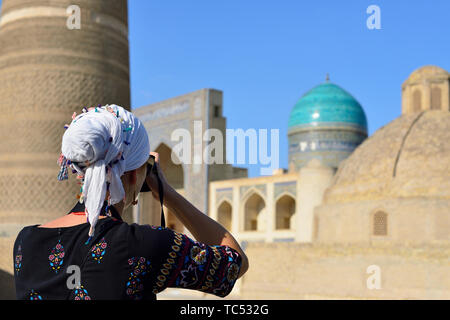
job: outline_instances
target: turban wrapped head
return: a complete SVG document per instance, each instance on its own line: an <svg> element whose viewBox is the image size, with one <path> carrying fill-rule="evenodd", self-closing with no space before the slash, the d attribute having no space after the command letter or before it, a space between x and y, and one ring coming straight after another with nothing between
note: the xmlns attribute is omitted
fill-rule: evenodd
<svg viewBox="0 0 450 320"><path fill-rule="evenodd" d="M120 178L125 172L139 168L148 160L150 148L147 132L141 121L130 112L117 105L107 105L88 110L84 108L82 114L73 117L71 124L67 128L62 139L61 155L59 161L61 169L58 179L63 180L67 179L67 166L71 167L83 181L81 199L85 204L87 219L91 226L88 236L92 237L108 190L109 194L108 205L112 205L119 202L125 198L125 192Z"/></svg>

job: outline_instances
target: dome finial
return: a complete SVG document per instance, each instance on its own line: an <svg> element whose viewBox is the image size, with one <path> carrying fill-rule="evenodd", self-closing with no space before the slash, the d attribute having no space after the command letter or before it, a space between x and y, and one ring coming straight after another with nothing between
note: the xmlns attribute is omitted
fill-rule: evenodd
<svg viewBox="0 0 450 320"><path fill-rule="evenodd" d="M329 73L327 73L326 76L326 82L329 82L330 80Z"/></svg>

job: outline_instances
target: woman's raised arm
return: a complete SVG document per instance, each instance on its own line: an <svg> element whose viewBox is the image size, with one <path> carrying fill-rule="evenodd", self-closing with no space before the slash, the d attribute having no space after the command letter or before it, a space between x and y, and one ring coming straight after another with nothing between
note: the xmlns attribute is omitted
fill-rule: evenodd
<svg viewBox="0 0 450 320"><path fill-rule="evenodd" d="M182 222L195 238L198 241L208 245L215 245L228 246L238 252L242 258L242 263L239 275L240 278L248 269L249 265L247 256L231 233L220 224L199 210L180 194L168 184L158 164L157 166L158 174L163 185L164 191L164 205ZM156 176L152 173L147 175L146 180L152 191L153 196L159 200L158 187ZM155 156L155 162L159 163L159 157L157 153L150 153Z"/></svg>

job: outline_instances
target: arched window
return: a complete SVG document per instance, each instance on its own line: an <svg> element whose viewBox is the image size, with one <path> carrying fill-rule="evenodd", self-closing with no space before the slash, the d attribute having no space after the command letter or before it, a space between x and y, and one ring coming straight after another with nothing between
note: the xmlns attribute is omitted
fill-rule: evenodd
<svg viewBox="0 0 450 320"><path fill-rule="evenodd" d="M276 229L278 230L287 229L291 229L291 219L295 212L295 202L294 198L288 195L284 195L277 201L276 206Z"/></svg>
<svg viewBox="0 0 450 320"><path fill-rule="evenodd" d="M416 89L413 94L413 112L419 112L422 110L421 101L422 97L421 92L417 89Z"/></svg>
<svg viewBox="0 0 450 320"><path fill-rule="evenodd" d="M431 91L431 109L434 110L440 110L441 108L441 89L437 87L433 87Z"/></svg>
<svg viewBox="0 0 450 320"><path fill-rule="evenodd" d="M232 208L230 204L226 201L223 201L219 207L218 208L217 216L218 218L218 222L222 225L229 231L231 231L232 223Z"/></svg>
<svg viewBox="0 0 450 320"><path fill-rule="evenodd" d="M387 222L388 217L387 213L380 211L379 211L374 214L373 219L373 235L378 236L386 236L387 234L387 226L388 220Z"/></svg>
<svg viewBox="0 0 450 320"><path fill-rule="evenodd" d="M261 196L255 193L249 197L245 204L244 213L245 211L244 218L245 219L244 226L244 231L262 231L263 227L264 227L262 222L263 216L262 214L265 207L265 203Z"/></svg>

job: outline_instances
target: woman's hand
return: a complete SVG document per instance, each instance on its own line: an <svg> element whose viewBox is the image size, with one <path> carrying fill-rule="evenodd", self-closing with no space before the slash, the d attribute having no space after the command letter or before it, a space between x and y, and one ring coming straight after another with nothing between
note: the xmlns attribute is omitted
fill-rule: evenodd
<svg viewBox="0 0 450 320"><path fill-rule="evenodd" d="M159 200L159 191L158 182L157 178L153 170L151 172L147 172L146 181L151 190L152 194L154 198ZM160 167L159 162L159 154L155 152L150 152L150 155L153 155L155 158L155 165L158 175L163 186L164 193L168 189L169 185Z"/></svg>
<svg viewBox="0 0 450 320"><path fill-rule="evenodd" d="M242 265L238 277L241 277L248 269L249 265L247 257L237 241L223 226L199 210L191 203L169 185L159 165L159 155L155 152L150 152L155 158L156 169L164 190L164 206L173 213L176 217L191 233L195 239L208 245L215 245L228 246L238 251L242 258ZM151 171L146 177L147 185L151 188L153 196L159 200L158 187L158 183L156 175Z"/></svg>

